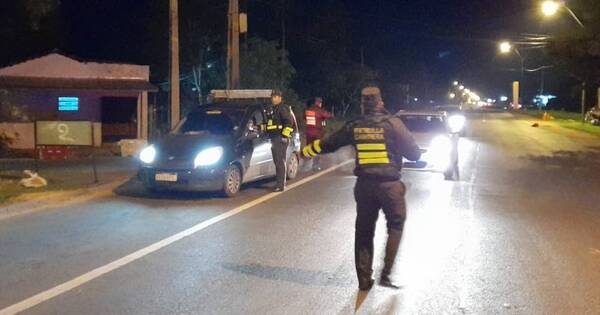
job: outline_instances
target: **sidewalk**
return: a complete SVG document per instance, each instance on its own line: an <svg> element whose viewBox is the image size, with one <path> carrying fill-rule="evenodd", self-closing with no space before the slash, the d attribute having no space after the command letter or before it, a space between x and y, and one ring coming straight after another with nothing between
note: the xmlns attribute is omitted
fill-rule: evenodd
<svg viewBox="0 0 600 315"><path fill-rule="evenodd" d="M38 174L48 181L48 187L34 189L21 187L18 183L24 176L23 171L27 169L34 171L36 163L34 159L0 159L0 219L8 212L12 212L20 204L31 207L36 208L36 204L43 200L47 203L56 202L65 202L77 197L90 196L108 191L112 192L115 184L121 183L136 175L138 165L136 159L132 158L112 157L100 157L96 159L98 178L98 183L94 183L92 160L82 160L38 161Z"/></svg>

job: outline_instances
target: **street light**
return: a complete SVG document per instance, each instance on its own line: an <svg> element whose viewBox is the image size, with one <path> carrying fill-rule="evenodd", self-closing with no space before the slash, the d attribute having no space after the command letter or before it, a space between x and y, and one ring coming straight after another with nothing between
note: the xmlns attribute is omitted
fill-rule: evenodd
<svg viewBox="0 0 600 315"><path fill-rule="evenodd" d="M513 47L510 42L506 41L504 41L499 44L499 49L501 53L506 54L511 52L513 48Z"/></svg>
<svg viewBox="0 0 600 315"><path fill-rule="evenodd" d="M549 1L546 1L542 2L541 7L542 13L546 16L550 17L556 15L560 8L564 4L557 1L547 0Z"/></svg>
<svg viewBox="0 0 600 315"><path fill-rule="evenodd" d="M551 17L556 15L559 11L559 10L564 8L575 21L581 28L585 29L585 27L581 20L577 16L565 3L564 1L547 0L542 2L541 7L542 14L547 17Z"/></svg>
<svg viewBox="0 0 600 315"><path fill-rule="evenodd" d="M456 96L456 94L454 93L450 93L449 96L450 99L454 99Z"/></svg>
<svg viewBox="0 0 600 315"><path fill-rule="evenodd" d="M499 45L499 49L500 53L504 54L508 54L512 52L513 52L520 58L521 64L521 78L522 80L524 75L525 69L525 61L523 56L517 48L513 46L510 42L506 41L502 41Z"/></svg>

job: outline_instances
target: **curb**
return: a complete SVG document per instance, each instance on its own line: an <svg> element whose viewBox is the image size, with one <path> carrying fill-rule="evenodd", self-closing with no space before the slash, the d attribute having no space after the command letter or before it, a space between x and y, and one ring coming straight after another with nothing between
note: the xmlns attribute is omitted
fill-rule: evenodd
<svg viewBox="0 0 600 315"><path fill-rule="evenodd" d="M17 216L76 204L86 202L98 198L110 196L113 194L113 190L128 181L131 177L120 177L108 183L93 186L81 189L62 191L55 191L36 193L31 193L19 196L5 205L0 207L0 221Z"/></svg>

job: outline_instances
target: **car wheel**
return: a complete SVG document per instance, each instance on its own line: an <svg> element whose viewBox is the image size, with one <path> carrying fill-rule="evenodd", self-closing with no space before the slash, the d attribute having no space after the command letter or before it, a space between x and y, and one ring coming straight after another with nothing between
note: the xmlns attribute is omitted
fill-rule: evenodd
<svg viewBox="0 0 600 315"><path fill-rule="evenodd" d="M224 184L223 191L224 195L228 197L232 197L236 195L239 191L241 186L241 173L238 167L234 165L231 165L226 168L224 175Z"/></svg>
<svg viewBox="0 0 600 315"><path fill-rule="evenodd" d="M294 153L292 153L288 161L287 166L287 179L291 180L297 177L298 172L299 168L299 161L298 156Z"/></svg>

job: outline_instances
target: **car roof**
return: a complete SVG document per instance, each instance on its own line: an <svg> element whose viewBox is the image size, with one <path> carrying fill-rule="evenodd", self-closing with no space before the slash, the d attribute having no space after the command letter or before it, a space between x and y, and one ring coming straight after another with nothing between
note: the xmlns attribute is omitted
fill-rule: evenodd
<svg viewBox="0 0 600 315"><path fill-rule="evenodd" d="M206 105L202 105L198 107L200 108L205 107L209 107L213 108L217 107L224 108L231 108L242 109L250 107L259 107L264 105L265 104L259 102L246 100L229 100L229 101L210 103Z"/></svg>
<svg viewBox="0 0 600 315"><path fill-rule="evenodd" d="M446 112L434 111L399 111L397 114L397 115L402 116L446 116Z"/></svg>

